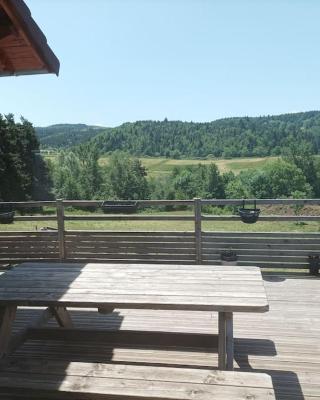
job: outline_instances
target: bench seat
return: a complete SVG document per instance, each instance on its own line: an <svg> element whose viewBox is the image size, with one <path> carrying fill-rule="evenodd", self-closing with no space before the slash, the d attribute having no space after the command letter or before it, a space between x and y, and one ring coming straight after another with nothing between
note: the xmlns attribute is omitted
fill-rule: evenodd
<svg viewBox="0 0 320 400"><path fill-rule="evenodd" d="M6 365L1 368L0 375L0 396L5 394L11 398L22 396L29 399L35 398L58 399L119 399L204 400L270 400L275 399L271 377L265 374L230 371L222 371L202 369L194 369L113 364L74 362L69 362L58 360L31 359L19 358L11 356L7 361Z"/></svg>

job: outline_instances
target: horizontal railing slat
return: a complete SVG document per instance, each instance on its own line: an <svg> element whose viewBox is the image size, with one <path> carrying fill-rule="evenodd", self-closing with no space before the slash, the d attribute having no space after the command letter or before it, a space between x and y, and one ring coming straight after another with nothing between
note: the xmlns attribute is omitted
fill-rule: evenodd
<svg viewBox="0 0 320 400"><path fill-rule="evenodd" d="M255 238L253 237L249 239L244 237L239 236L235 238L221 238L215 237L211 238L203 237L203 244L206 245L212 243L239 243L260 244L258 243L267 244L292 244L307 243L320 244L320 236L308 239L298 238L292 237L294 238L283 238L279 237L279 238L275 237L271 238Z"/></svg>
<svg viewBox="0 0 320 400"><path fill-rule="evenodd" d="M0 239L3 238L8 238L13 236L15 237L26 238L39 238L43 239L50 238L50 239L53 237L57 238L57 231L55 230L53 231L4 231L0 232Z"/></svg>
<svg viewBox="0 0 320 400"><path fill-rule="evenodd" d="M301 206L306 205L320 205L320 199L245 199L245 203L247 206L250 202L252 205L255 201L257 205L297 205ZM242 206L244 199L201 199L202 205L229 205Z"/></svg>
<svg viewBox="0 0 320 400"><path fill-rule="evenodd" d="M64 219L66 221L106 221L110 220L115 221L193 221L195 217L187 215L176 216L150 215L88 215L84 216L80 215L75 215L73 216L65 216Z"/></svg>
<svg viewBox="0 0 320 400"><path fill-rule="evenodd" d="M245 199L245 204L257 202L255 203L258 205L320 205L320 199ZM192 206L194 204L194 200L190 200L135 200L138 205L145 206L182 205L188 205ZM10 205L19 208L38 207L45 206L56 207L56 201L20 201L18 202L0 202L0 205ZM243 203L243 199L201 199L202 205L230 205L241 206ZM64 206L95 207L101 206L104 200L63 200Z"/></svg>
<svg viewBox="0 0 320 400"><path fill-rule="evenodd" d="M77 237L86 236L106 236L111 237L124 236L128 237L133 236L141 236L143 237L147 235L148 237L155 236L160 237L162 236L185 237L185 236L194 238L194 233L190 231L152 231L148 232L142 231L125 231L95 230L69 230L65 232L67 236L77 235Z"/></svg>
<svg viewBox="0 0 320 400"><path fill-rule="evenodd" d="M308 249L301 249L289 250L285 249L281 250L277 249L273 250L267 249L261 249L255 250L240 248L236 250L236 255L249 255L256 256L257 260L261 256L265 255L272 256L276 255L281 256L299 256L307 258L310 254L319 254L319 248L310 250ZM224 248L219 249L209 249L203 250L203 256L209 256L213 254L218 254L220 255L222 251L227 250Z"/></svg>
<svg viewBox="0 0 320 400"><path fill-rule="evenodd" d="M273 262L261 262L253 261L255 262L245 261L238 261L237 264L239 266L253 266L262 268L266 268L279 269L279 268L284 269L305 269L309 268L309 264L307 263L293 263L277 262L271 263ZM203 264L208 265L214 263L210 260L205 260L207 261L203 261Z"/></svg>
<svg viewBox="0 0 320 400"><path fill-rule="evenodd" d="M278 222L284 221L282 222L289 221L320 221L320 216L311 216L301 215L291 216L277 215L273 215L265 216L261 215L260 214L259 219L260 222L265 221L280 221ZM202 218L203 221L241 221L241 220L240 216L234 215L203 215Z"/></svg>
<svg viewBox="0 0 320 400"><path fill-rule="evenodd" d="M309 238L316 237L320 238L320 232L254 232L232 231L203 231L203 237L240 237L244 238L245 237L249 238L253 237L256 238L265 237L269 237L274 238L272 237L280 238L284 237L293 238L297 237L300 238Z"/></svg>
<svg viewBox="0 0 320 400"><path fill-rule="evenodd" d="M75 252L101 253L113 253L117 252L122 253L151 254L174 254L195 255L195 249L186 249L182 248L172 249L161 249L151 248L143 250L142 248L130 247L97 247L87 246L85 247L67 247L68 254Z"/></svg>
<svg viewBox="0 0 320 400"><path fill-rule="evenodd" d="M169 261L166 259L148 259L148 260L141 258L136 258L128 260L127 258L119 259L108 258L108 259L94 257L86 258L78 257L74 257L76 258L66 258L65 261L68 262L80 262L78 263L87 262L93 263L95 262L99 263L103 262L116 263L140 263L169 264L182 265L186 264L195 265L195 260L185 261L187 260L177 260L173 258Z"/></svg>
<svg viewBox="0 0 320 400"><path fill-rule="evenodd" d="M15 216L14 219L16 221L56 221L56 216L50 216L38 215L35 215L31 216Z"/></svg>
<svg viewBox="0 0 320 400"><path fill-rule="evenodd" d="M207 248L207 247L202 250L205 252L209 249L209 251L212 249L217 249L215 250L220 251L230 249L234 250L234 251L242 249L256 250L271 250L269 249L275 250L296 249L298 245L280 245L274 244L270 245L264 244L257 245L245 243L240 243L236 244L236 243L231 246L229 244L216 246L211 248ZM313 250L317 251L318 250L320 252L318 244L314 245L315 244L307 245L299 244L298 248L302 250Z"/></svg>

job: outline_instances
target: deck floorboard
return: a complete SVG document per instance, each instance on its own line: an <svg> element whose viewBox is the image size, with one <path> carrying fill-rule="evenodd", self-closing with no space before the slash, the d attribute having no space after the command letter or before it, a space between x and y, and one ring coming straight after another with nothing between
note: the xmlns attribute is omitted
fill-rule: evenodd
<svg viewBox="0 0 320 400"><path fill-rule="evenodd" d="M9 360L36 360L43 359L64 362L67 375L68 362L102 363L109 362L123 364L173 366L202 369L217 368L216 340L212 339L212 347L210 343L210 334L217 334L217 313L213 312L142 310L116 310L111 314L100 314L93 310L78 310L70 310L74 326L81 329L82 334L77 336L67 330L65 338L58 336L53 338L48 328L56 325L53 320L43 329L32 332L27 341L16 350ZM235 370L267 373L271 376L277 400L320 400L320 279L315 277L268 273L264 275L264 282L270 304L270 311L264 314L240 313L234 315L235 353ZM24 308L18 310L18 317L14 328L16 332L38 315L40 310ZM180 334L183 339L189 334L188 340L176 338L172 343L172 336L160 335L166 332ZM119 335L105 333L100 331L120 331ZM162 338L161 345L154 343L159 334ZM204 334L202 339L194 334Z"/></svg>

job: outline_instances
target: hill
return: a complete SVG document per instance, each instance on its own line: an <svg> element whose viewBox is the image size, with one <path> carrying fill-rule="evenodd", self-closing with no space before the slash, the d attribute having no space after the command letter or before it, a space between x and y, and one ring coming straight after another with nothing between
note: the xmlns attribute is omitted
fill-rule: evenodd
<svg viewBox="0 0 320 400"><path fill-rule="evenodd" d="M107 152L120 149L139 156L163 156L172 158L187 157L205 157L209 155L226 158L230 157L275 156L280 155L290 142L297 144L303 141L309 142L317 154L320 149L320 111L261 117L228 118L206 123L201 123L174 121L140 121L133 123L126 123L118 127L105 131L93 138L92 142L96 143L101 150Z"/></svg>
<svg viewBox="0 0 320 400"><path fill-rule="evenodd" d="M35 130L41 145L41 148L64 148L74 146L86 142L97 134L106 128L95 126L90 126L83 124L57 124L46 127L35 127Z"/></svg>
<svg viewBox="0 0 320 400"><path fill-rule="evenodd" d="M79 125L82 129L74 129L77 125L58 125L58 127L66 127L71 130L57 129L59 133L49 137L39 136L42 146L64 147L63 143L70 143L66 146L73 145L87 141L98 146L102 153L112 152L116 150L128 151L131 155L176 158L187 157L191 158L216 157L230 158L235 157L260 157L280 155L290 142L298 145L303 142L308 142L316 153L320 153L320 111L305 112L272 116L227 118L205 123L174 121L139 121L132 123L126 123L114 128L106 128L88 127L84 125ZM38 134L42 132L37 128Z"/></svg>

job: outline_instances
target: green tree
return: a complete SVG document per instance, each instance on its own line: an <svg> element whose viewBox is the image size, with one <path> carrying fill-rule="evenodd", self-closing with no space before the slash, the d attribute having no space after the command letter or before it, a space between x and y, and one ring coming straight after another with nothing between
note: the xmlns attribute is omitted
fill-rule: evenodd
<svg viewBox="0 0 320 400"><path fill-rule="evenodd" d="M293 197L297 191L304 194L305 197L312 196L312 187L307 181L305 176L301 170L296 165L284 160L281 159L269 162L265 166L258 170L242 172L227 184L226 191L227 197L234 198L246 198L250 197L257 198L270 198Z"/></svg>
<svg viewBox="0 0 320 400"><path fill-rule="evenodd" d="M172 171L167 180L167 186L173 190L176 199L191 199L195 197L210 198L225 198L224 181L217 167L213 162L209 165L199 164L195 166L180 167L175 167Z"/></svg>
<svg viewBox="0 0 320 400"><path fill-rule="evenodd" d="M76 149L75 154L79 160L81 173L79 177L79 181L81 188L81 197L87 199L91 199L95 198L101 189L102 179L102 173L101 169L99 165L99 152L97 146L93 145L86 144L82 144Z"/></svg>
<svg viewBox="0 0 320 400"><path fill-rule="evenodd" d="M110 160L108 171L110 182L111 196L116 199L147 199L150 195L148 183L146 178L147 172L145 168L141 163L141 161L135 158L131 158L128 154L121 152L115 152L112 156Z"/></svg>
<svg viewBox="0 0 320 400"><path fill-rule="evenodd" d="M4 116L0 115L0 199L8 201L31 200L35 195L38 200L40 196L44 196L40 200L44 200L49 197L50 187L50 181L46 180L47 176L47 169L46 165L43 161L39 152L39 144L32 124L23 118L21 118L21 122L15 122L13 114Z"/></svg>
<svg viewBox="0 0 320 400"><path fill-rule="evenodd" d="M267 180L269 181L269 193L272 198L281 197L292 197L294 192L299 191L306 194L304 196L312 196L312 187L308 182L302 170L295 165L293 165L283 160L280 159L273 162L267 164L264 169L267 176Z"/></svg>
<svg viewBox="0 0 320 400"><path fill-rule="evenodd" d="M315 156L315 152L310 143L306 142L305 140L297 144L292 138L287 147L283 150L284 159L298 167L302 171L305 176L307 181L312 187L314 193L316 197L320 196L320 171L318 162Z"/></svg>
<svg viewBox="0 0 320 400"><path fill-rule="evenodd" d="M57 198L72 199L78 200L82 198L82 190L81 185L79 181L82 171L80 162L77 156L72 152L65 151L61 151L58 155L57 159L53 167L53 171L54 191Z"/></svg>

